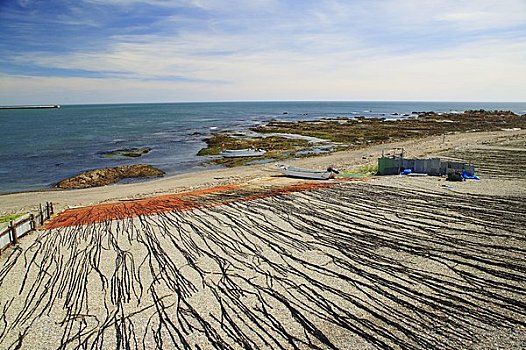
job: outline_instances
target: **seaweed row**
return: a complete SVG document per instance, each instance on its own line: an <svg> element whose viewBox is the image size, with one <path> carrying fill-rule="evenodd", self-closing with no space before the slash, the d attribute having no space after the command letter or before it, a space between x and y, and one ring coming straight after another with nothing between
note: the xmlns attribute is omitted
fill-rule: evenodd
<svg viewBox="0 0 526 350"><path fill-rule="evenodd" d="M484 341L484 335L496 329L512 329L526 326L526 236L526 203L520 198L457 194L446 196L430 191L397 189L363 183L343 183L336 186L234 202L226 205L125 218L44 231L28 249L16 248L0 268L0 347L11 349L27 348L44 331L51 344L40 343L40 348L69 349L261 349L327 349L356 348L358 344L380 349L435 349L467 347ZM17 288L12 295L4 293L9 288Z"/></svg>
<svg viewBox="0 0 526 350"><path fill-rule="evenodd" d="M476 149L472 150L458 150L449 154L453 156L468 160L476 165L477 173L481 176L489 178L508 179L526 179L526 151L519 149L496 150L488 149L479 150Z"/></svg>

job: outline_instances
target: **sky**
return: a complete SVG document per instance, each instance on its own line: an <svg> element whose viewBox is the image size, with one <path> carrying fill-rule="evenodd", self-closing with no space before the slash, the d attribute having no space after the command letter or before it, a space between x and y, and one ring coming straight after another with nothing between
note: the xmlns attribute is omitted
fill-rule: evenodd
<svg viewBox="0 0 526 350"><path fill-rule="evenodd" d="M417 101L526 101L526 0L306 0L302 1L248 0L0 0L0 105L27 104L137 103L144 102L305 100L385 101L394 100Z"/></svg>

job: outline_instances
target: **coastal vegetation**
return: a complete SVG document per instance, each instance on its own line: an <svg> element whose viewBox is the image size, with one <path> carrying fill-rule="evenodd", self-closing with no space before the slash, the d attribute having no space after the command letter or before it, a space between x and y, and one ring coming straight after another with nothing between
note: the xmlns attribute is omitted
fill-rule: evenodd
<svg viewBox="0 0 526 350"><path fill-rule="evenodd" d="M368 164L370 165L365 165L361 166L354 171L355 173L364 174L376 174L378 170L378 165L376 164Z"/></svg>
<svg viewBox="0 0 526 350"><path fill-rule="evenodd" d="M377 174L378 168L377 164L368 164L349 170L351 171L344 172L340 172L337 176L337 177L342 178L363 178L372 176Z"/></svg>
<svg viewBox="0 0 526 350"><path fill-rule="evenodd" d="M7 223L11 221L15 220L20 217L24 215L25 214L13 214L15 215L0 216L0 224L5 223Z"/></svg>

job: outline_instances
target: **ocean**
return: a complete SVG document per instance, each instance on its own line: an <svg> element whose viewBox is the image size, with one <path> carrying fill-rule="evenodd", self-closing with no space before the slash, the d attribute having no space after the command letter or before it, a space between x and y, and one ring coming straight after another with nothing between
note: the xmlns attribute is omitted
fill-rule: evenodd
<svg viewBox="0 0 526 350"><path fill-rule="evenodd" d="M2 133L0 140L0 194L49 188L59 181L87 170L128 164L145 163L158 167L169 175L211 168L205 164L209 158L196 156L199 150L206 146L203 140L212 132L225 131L241 131L271 120L307 120L325 118L367 116L378 117L384 113L391 117L391 113L408 114L414 111L434 111L439 112L462 111L469 109L510 110L520 114L526 114L526 103L470 103L448 102L223 102L215 103L125 104L99 105L64 105L60 109L0 110L0 129ZM131 147L149 147L153 150L144 156L130 159L107 158L103 156L104 152Z"/></svg>

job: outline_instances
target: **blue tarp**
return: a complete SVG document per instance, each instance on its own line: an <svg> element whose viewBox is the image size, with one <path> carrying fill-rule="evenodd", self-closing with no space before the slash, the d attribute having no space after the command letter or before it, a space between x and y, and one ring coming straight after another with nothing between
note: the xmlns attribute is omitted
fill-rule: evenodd
<svg viewBox="0 0 526 350"><path fill-rule="evenodd" d="M465 179L469 179L480 180L480 178L474 174L468 172L464 170L463 172L462 170L462 177Z"/></svg>

